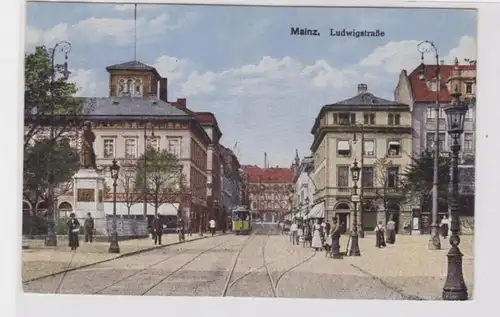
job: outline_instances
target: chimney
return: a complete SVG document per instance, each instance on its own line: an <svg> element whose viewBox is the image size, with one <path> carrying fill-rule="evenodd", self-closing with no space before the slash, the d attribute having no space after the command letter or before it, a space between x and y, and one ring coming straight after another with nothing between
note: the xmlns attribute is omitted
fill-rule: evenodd
<svg viewBox="0 0 500 317"><path fill-rule="evenodd" d="M160 80L156 81L156 98L159 99L160 99Z"/></svg>
<svg viewBox="0 0 500 317"><path fill-rule="evenodd" d="M185 109L187 107L186 102L186 98L177 98L177 101L175 102L177 107L180 108Z"/></svg>
<svg viewBox="0 0 500 317"><path fill-rule="evenodd" d="M367 85L362 83L359 83L357 87L358 95L364 93L368 92L367 91Z"/></svg>
<svg viewBox="0 0 500 317"><path fill-rule="evenodd" d="M166 78L162 78L158 81L160 81L159 94L159 99L165 102L168 102L167 97L168 99L167 89L168 83L168 79Z"/></svg>
<svg viewBox="0 0 500 317"><path fill-rule="evenodd" d="M440 60L440 64L441 66L444 65L444 60Z"/></svg>

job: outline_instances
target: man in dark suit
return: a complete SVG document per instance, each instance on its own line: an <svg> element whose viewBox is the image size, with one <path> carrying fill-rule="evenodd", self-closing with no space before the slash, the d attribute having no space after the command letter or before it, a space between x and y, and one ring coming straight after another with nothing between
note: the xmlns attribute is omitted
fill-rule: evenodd
<svg viewBox="0 0 500 317"><path fill-rule="evenodd" d="M87 215L87 218L84 223L85 242L89 242L92 243L93 241L94 224L94 220L91 216L91 215L90 211Z"/></svg>
<svg viewBox="0 0 500 317"><path fill-rule="evenodd" d="M154 237L154 244L157 245L161 245L162 243L163 226L161 221L158 215L155 215L155 217L152 224L152 228Z"/></svg>

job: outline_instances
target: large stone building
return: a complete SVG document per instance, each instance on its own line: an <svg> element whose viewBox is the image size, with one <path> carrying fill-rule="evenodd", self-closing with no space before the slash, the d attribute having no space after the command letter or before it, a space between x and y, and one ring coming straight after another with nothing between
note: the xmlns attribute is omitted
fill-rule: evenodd
<svg viewBox="0 0 500 317"><path fill-rule="evenodd" d="M241 197L241 183L240 168L241 166L236 156L233 151L221 145L220 147L221 157L221 166L223 173L221 174L222 178L222 190L221 194L223 198L225 209L229 214L235 206L239 206L242 202Z"/></svg>
<svg viewBox="0 0 500 317"><path fill-rule="evenodd" d="M253 218L268 223L276 223L286 213L290 211L291 207L293 187L293 174L291 168L263 168L253 165L242 166L248 178L248 196Z"/></svg>
<svg viewBox="0 0 500 317"><path fill-rule="evenodd" d="M411 111L409 105L380 98L368 92L366 84L359 84L356 96L346 100L323 106L318 114L311 132L315 136L311 149L314 159L314 182L316 186L316 192L314 196L314 205L325 204L326 209L325 217L329 219L336 214L346 232L352 224L352 213L354 205L351 199L353 184L350 168L356 158L361 169L361 179L358 183L358 187L362 188L361 197L363 204L358 210L358 222L363 230L373 230L378 220L386 220L389 213L393 214L397 223L409 220L401 204L402 196L398 191L398 175L410 161L410 154L412 147Z"/></svg>
<svg viewBox="0 0 500 317"><path fill-rule="evenodd" d="M207 203L207 174L214 172L206 166L210 163L207 153L221 135L215 120L204 120L205 115L198 116L186 108L186 99L179 99L174 102L168 102L167 79L160 76L155 68L136 61L106 67L109 74L109 97L101 98L87 98L84 119L91 121L96 138L94 144L98 169L102 174L108 187L112 189L112 181L108 168L115 158L122 167L120 176L125 174L128 166L133 166L144 152L147 146L152 146L158 149L165 149L179 157L186 183L186 190L174 197L158 209L159 215L175 219L179 214L196 228L206 224L210 206ZM145 210L140 189L134 189L141 198L127 210L124 192L127 191L119 180L117 189L118 215L144 216L145 212L149 219L154 215L154 208L148 203ZM58 196L57 207L59 214L71 212L75 204L73 194ZM113 195L105 195L105 214L113 213L106 201L110 201ZM43 209L43 202L36 206L29 206L32 210ZM79 148L80 144L76 142L75 146ZM75 139L79 140L78 131Z"/></svg>
<svg viewBox="0 0 500 317"><path fill-rule="evenodd" d="M436 75L436 65L427 65L421 64L409 74L403 69L400 74L399 80L394 92L394 97L396 101L410 105L412 113L412 151L415 156L425 150L432 151L434 146L437 124L439 119L439 150L442 155L449 156L451 140L446 131L446 117L443 109L451 104L451 93L457 88L462 94L462 98L469 101L470 108L466 114L463 133L461 141L460 164L460 188L462 193L461 214L465 216L474 216L474 194L475 154L476 106L475 102L476 94L476 64L459 65L457 58L453 65L440 64L440 85L438 94ZM448 207L445 200L440 200L439 214L448 214ZM441 108L438 120L435 109L438 95ZM422 210L428 214L431 210Z"/></svg>

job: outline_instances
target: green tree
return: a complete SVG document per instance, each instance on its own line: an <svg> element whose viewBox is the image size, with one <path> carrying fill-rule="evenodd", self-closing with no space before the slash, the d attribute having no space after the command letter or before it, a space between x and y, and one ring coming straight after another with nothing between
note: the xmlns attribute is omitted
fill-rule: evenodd
<svg viewBox="0 0 500 317"><path fill-rule="evenodd" d="M432 198L432 193L434 169L434 153L427 151L423 151L420 156L411 158L411 162L405 169L401 175L402 191L405 197L409 201L417 202L422 210L427 209L423 207L428 205ZM438 188L440 200L440 203L447 203L450 174L451 161L449 157L441 156L439 159L439 172L438 177L439 183Z"/></svg>
<svg viewBox="0 0 500 317"><path fill-rule="evenodd" d="M24 151L23 174L23 198L29 201L34 205L40 200L48 202L48 185L51 180L53 184L60 184L55 190L56 197L63 194L67 193L71 186L71 181L72 177L77 170L79 160L77 151L71 146L69 138L61 138L54 143L50 138L39 138L28 144ZM49 171L52 170L53 180L49 179Z"/></svg>
<svg viewBox="0 0 500 317"><path fill-rule="evenodd" d="M127 208L128 214L129 216L131 211L131 207L136 203L142 199L140 192L136 190L136 184L135 180L136 174L136 170L135 166L127 165L129 166L124 167L120 170L119 177L117 181L118 185L122 191L121 198L122 196L122 201Z"/></svg>
<svg viewBox="0 0 500 317"><path fill-rule="evenodd" d="M147 161L145 170L144 165L144 156L139 158L135 178L135 188L144 188L144 180L146 180L147 197L148 203L154 207L156 215L160 206L166 203L181 203L186 189L185 182L185 177L182 171L182 166L176 155L170 153L166 150L157 150L150 146L145 153Z"/></svg>
<svg viewBox="0 0 500 317"><path fill-rule="evenodd" d="M388 168L393 167L393 162L386 157L384 157L377 160L374 166L374 175L373 179L375 190L375 201L383 207L386 217L387 222L388 220L388 214L389 204L391 200L390 192L399 191L400 187L398 183L390 185L389 182Z"/></svg>
<svg viewBox="0 0 500 317"><path fill-rule="evenodd" d="M67 134L73 130L70 120L58 120L57 123L49 121L52 114L59 118L74 118L82 113L84 103L84 99L74 97L77 91L75 84L68 82L64 75L64 64L55 64L52 70L52 51L42 46L37 46L34 52L25 54L25 81L24 104L25 131L24 134L24 150L28 147L30 142L42 134L45 135L49 126L52 131L51 136L55 141L63 136L68 138Z"/></svg>

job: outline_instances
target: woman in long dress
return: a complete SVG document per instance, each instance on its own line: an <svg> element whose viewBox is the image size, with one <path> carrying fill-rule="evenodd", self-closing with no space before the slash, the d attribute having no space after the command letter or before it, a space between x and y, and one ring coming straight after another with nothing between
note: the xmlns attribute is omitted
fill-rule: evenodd
<svg viewBox="0 0 500 317"><path fill-rule="evenodd" d="M80 225L79 221L75 218L75 214L71 213L67 224L68 226L68 230L69 246L72 250L76 250L79 246L79 239L78 237L79 233Z"/></svg>
<svg viewBox="0 0 500 317"><path fill-rule="evenodd" d="M340 228L337 217L333 217L332 220L333 223L330 230L331 234L332 243L331 248L331 256L335 259L341 259L342 257L340 250L340 237L341 233Z"/></svg>
<svg viewBox="0 0 500 317"><path fill-rule="evenodd" d="M322 238L321 240L322 232L322 227L320 223L320 222L319 218L313 226L312 231L313 229L312 244L312 248L313 248L317 251L321 250L322 248Z"/></svg>
<svg viewBox="0 0 500 317"><path fill-rule="evenodd" d="M449 227L448 223L448 219L446 215L442 218L441 222L440 227L441 234L444 239L447 239Z"/></svg>

